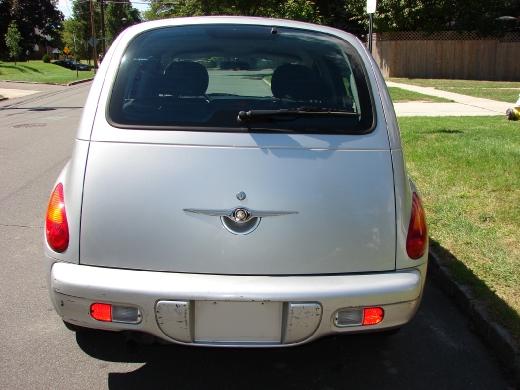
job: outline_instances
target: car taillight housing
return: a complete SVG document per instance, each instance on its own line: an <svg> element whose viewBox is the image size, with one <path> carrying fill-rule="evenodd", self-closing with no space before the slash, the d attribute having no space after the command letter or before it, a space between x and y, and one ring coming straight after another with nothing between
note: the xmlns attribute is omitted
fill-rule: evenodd
<svg viewBox="0 0 520 390"><path fill-rule="evenodd" d="M93 303L90 307L90 316L96 320L106 322L112 322L112 306L111 304L101 303Z"/></svg>
<svg viewBox="0 0 520 390"><path fill-rule="evenodd" d="M408 256L412 259L418 259L422 257L426 250L428 234L425 214L420 198L414 191L412 199L412 208L406 242L406 249Z"/></svg>
<svg viewBox="0 0 520 390"><path fill-rule="evenodd" d="M371 325L375 325L379 323L383 320L384 316L384 310L380 307L369 307L363 309L363 318L362 325L364 326Z"/></svg>
<svg viewBox="0 0 520 390"><path fill-rule="evenodd" d="M69 236L68 223L66 214L63 190L63 186L60 182L55 188L50 198L46 216L46 237L48 245L56 252L63 252L67 249L69 242Z"/></svg>

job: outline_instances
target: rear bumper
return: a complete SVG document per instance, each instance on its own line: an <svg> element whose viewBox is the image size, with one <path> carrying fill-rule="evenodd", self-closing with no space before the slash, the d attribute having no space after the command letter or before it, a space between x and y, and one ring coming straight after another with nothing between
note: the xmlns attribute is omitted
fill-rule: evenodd
<svg viewBox="0 0 520 390"><path fill-rule="evenodd" d="M50 264L50 294L57 312L67 322L86 327L109 330L128 330L145 332L166 340L185 344L231 346L284 346L301 344L326 335L350 332L373 331L396 327L407 323L415 314L421 299L426 273L426 264L416 268L394 272L371 274L322 276L244 276L185 274L114 269L63 263ZM276 303L280 306L280 339L263 342L250 341L239 337L234 341L207 342L196 337L201 328L196 322L199 316L195 307L199 301L221 303L224 311L245 306L241 305L229 306L226 302ZM142 318L138 324L100 322L92 319L88 313L92 302L99 302L138 307ZM376 325L364 326L337 327L334 322L335 314L340 308L379 306L385 311L384 321ZM234 333L234 324L227 323L225 333ZM249 319L248 325L265 322L265 317L257 320ZM236 324L237 336L244 332L240 324ZM247 313L254 316L249 307Z"/></svg>

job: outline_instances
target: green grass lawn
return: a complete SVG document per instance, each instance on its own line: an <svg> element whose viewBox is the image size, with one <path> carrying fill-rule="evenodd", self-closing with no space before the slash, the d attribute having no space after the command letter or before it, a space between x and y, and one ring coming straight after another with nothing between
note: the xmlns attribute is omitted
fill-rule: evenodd
<svg viewBox="0 0 520 390"><path fill-rule="evenodd" d="M479 81L471 80L428 79L391 78L391 81L428 87L434 87L441 90L473 96L513 103L517 102L520 92L520 82Z"/></svg>
<svg viewBox="0 0 520 390"><path fill-rule="evenodd" d="M404 117L399 119L408 169L421 191L427 214L431 238L454 255L459 260L450 263L450 267L458 279L472 286L478 296L487 301L494 317L511 330L516 339L520 340L520 123L507 121L504 117L446 117L442 118Z"/></svg>
<svg viewBox="0 0 520 390"><path fill-rule="evenodd" d="M446 99L438 97L427 95L411 91L406 90L396 87L388 87L389 92L394 103L397 102L421 101L424 102L451 102L451 100Z"/></svg>
<svg viewBox="0 0 520 390"><path fill-rule="evenodd" d="M73 81L94 77L94 71L79 71L79 77L76 77L76 71L72 70L50 63L45 63L39 59L34 61L24 62L17 62L16 67L14 62L0 62L0 80L29 81L34 82L56 84L64 84Z"/></svg>

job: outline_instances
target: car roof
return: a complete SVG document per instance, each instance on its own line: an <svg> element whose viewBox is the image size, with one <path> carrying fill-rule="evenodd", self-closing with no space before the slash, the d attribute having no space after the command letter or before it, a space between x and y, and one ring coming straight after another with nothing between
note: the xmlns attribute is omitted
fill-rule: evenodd
<svg viewBox="0 0 520 390"><path fill-rule="evenodd" d="M187 17L163 19L140 23L129 28L125 32L126 34L135 35L148 30L158 28L172 26L214 24L236 24L293 28L325 33L337 36L347 40L352 43L354 41L360 42L353 34L334 28L316 24L291 20L261 17L237 16L200 16L196 17Z"/></svg>

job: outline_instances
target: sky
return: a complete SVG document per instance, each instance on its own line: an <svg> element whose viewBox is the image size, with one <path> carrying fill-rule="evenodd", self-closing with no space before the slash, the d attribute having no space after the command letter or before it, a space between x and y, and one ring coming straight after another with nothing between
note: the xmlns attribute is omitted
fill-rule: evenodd
<svg viewBox="0 0 520 390"><path fill-rule="evenodd" d="M58 9L63 12L66 18L70 17L71 16L72 8L72 0L59 0ZM142 0L140 1L138 0L134 1L132 1L134 7L141 11L147 10L148 6L147 4L142 4L145 2Z"/></svg>

